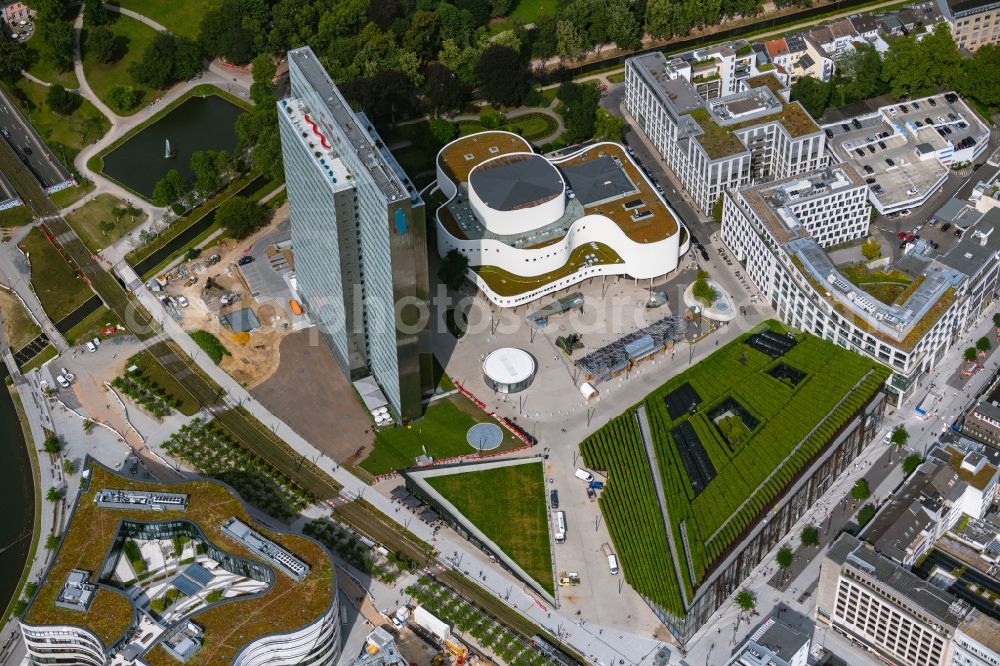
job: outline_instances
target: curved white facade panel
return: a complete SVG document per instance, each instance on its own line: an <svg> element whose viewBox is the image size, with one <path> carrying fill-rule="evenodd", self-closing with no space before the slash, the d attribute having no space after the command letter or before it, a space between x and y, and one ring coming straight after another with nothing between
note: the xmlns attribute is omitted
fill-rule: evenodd
<svg viewBox="0 0 1000 666"><path fill-rule="evenodd" d="M244 648L233 661L233 666L277 666L314 665L331 666L337 662L340 652L339 602L335 594L335 601L325 615L312 624L290 633L268 636L253 642Z"/></svg>
<svg viewBox="0 0 1000 666"><path fill-rule="evenodd" d="M441 220L439 208L437 220L437 242L439 253L443 256L453 249L468 257L471 267L490 266L518 276L534 278L564 270L576 250L592 244L601 244L613 250L622 261L615 263L585 263L577 271L559 276L535 289L514 295L500 295L475 271L470 269L469 276L492 302L505 307L520 305L592 277L623 274L640 279L650 279L668 274L677 269L680 256L687 252L690 244L689 235L672 209L656 195L656 203L661 204L676 221L676 231L659 240L642 242L629 236L618 221L597 212L586 213L571 222L562 236L539 247L516 247L510 239L526 235L558 221L567 212L566 180L559 176L563 183L563 194L535 205L507 211L494 210L483 202L473 187L455 182L445 170L441 156L453 145L464 140L458 139L443 148L437 160L438 187L450 203L461 203L461 197L466 195L473 214L489 234L506 238L461 238L452 233ZM631 196L648 196L654 189L636 167L634 172L641 181L642 194L621 195L611 203L591 202L588 207L619 206L624 210ZM554 168L578 158L588 151L613 150L628 159L617 144L604 143L590 146L550 162ZM481 165L470 165L469 176L475 174ZM505 158L501 156L489 158L484 164ZM463 159L471 161L471 154L466 154ZM508 152L507 157L521 155Z"/></svg>
<svg viewBox="0 0 1000 666"><path fill-rule="evenodd" d="M533 153L517 153L517 154L494 158L475 167L470 174L470 180L489 170L492 164L510 157L516 158L522 155L526 158L544 161L551 171L551 179L558 184L558 192L554 195L542 191L543 200L536 204L510 209L504 209L493 207L484 201L475 187L471 184L467 191L471 207L479 219L490 232L500 235L514 235L527 233L556 221L566 212L566 185L556 169L544 158Z"/></svg>
<svg viewBox="0 0 1000 666"><path fill-rule="evenodd" d="M42 627L21 623L20 628L25 644L29 663L53 663L76 664L84 666L104 666L107 662L104 646L94 634L80 627L55 625Z"/></svg>

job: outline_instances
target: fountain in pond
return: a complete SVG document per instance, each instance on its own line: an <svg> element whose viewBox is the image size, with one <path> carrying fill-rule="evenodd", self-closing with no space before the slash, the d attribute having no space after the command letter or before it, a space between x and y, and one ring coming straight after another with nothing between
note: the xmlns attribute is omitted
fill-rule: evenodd
<svg viewBox="0 0 1000 666"><path fill-rule="evenodd" d="M165 139L165 159L170 159L176 157L176 150L172 147L169 139Z"/></svg>

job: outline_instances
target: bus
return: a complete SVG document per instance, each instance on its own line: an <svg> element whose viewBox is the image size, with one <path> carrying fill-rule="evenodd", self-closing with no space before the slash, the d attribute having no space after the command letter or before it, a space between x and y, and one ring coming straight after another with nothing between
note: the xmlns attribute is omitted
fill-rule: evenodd
<svg viewBox="0 0 1000 666"><path fill-rule="evenodd" d="M555 511L555 542L558 544L564 543L566 538L566 528L565 511Z"/></svg>

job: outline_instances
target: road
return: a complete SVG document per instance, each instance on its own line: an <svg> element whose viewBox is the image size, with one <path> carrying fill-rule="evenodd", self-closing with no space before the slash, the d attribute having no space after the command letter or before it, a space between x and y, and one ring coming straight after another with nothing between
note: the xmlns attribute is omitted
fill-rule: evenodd
<svg viewBox="0 0 1000 666"><path fill-rule="evenodd" d="M66 168L50 150L27 119L22 116L18 108L2 89L0 91L0 129L7 134L6 143L16 151L18 157L30 170L35 178L45 187L51 187L71 180L72 176Z"/></svg>

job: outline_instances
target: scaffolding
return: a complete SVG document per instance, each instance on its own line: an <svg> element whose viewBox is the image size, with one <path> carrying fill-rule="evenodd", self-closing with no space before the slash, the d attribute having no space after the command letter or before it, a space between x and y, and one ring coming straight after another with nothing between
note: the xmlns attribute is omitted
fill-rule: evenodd
<svg viewBox="0 0 1000 666"><path fill-rule="evenodd" d="M582 371L588 381L595 383L606 381L628 369L633 365L676 342L684 339L688 324L684 316L670 315L642 328L588 354L576 362L576 366Z"/></svg>

